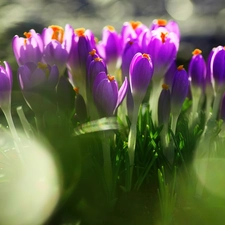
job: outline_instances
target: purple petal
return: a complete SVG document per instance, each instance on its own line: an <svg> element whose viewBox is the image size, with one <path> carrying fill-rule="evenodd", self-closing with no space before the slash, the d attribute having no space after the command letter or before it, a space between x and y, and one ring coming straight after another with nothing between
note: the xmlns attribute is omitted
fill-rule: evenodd
<svg viewBox="0 0 225 225"><path fill-rule="evenodd" d="M128 80L126 76L125 79L118 92L118 98L116 106L116 108L121 104L125 97L127 93L128 84Z"/></svg>

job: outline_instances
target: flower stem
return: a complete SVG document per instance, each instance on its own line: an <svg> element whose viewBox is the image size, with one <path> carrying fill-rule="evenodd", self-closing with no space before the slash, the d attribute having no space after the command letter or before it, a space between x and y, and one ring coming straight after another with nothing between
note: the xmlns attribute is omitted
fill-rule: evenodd
<svg viewBox="0 0 225 225"><path fill-rule="evenodd" d="M104 173L107 189L109 200L113 200L110 198L114 196L112 196L112 191L114 190L111 190L112 186L112 164L111 159L110 142L110 138L112 133L109 130L107 133L106 131L102 137L102 145L103 153L104 169Z"/></svg>
<svg viewBox="0 0 225 225"><path fill-rule="evenodd" d="M135 151L136 143L137 125L138 114L139 108L139 104L134 104L134 108L132 117L132 121L128 138L128 146L129 164L129 168L127 168L128 172L128 176L127 191L130 191L131 189L132 182L132 178L134 163Z"/></svg>
<svg viewBox="0 0 225 225"><path fill-rule="evenodd" d="M22 163L23 163L23 159L21 155L20 146L20 139L18 135L12 118L11 111L11 107L7 106L8 107L2 107L2 110L4 114L6 119L11 133L14 140L15 148L17 152L19 158Z"/></svg>

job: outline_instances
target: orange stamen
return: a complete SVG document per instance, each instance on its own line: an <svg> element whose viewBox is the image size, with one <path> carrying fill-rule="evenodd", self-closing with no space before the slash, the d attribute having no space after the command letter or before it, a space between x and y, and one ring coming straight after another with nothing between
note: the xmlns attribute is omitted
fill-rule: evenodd
<svg viewBox="0 0 225 225"><path fill-rule="evenodd" d="M115 77L113 76L107 75L108 79L110 82L114 81Z"/></svg>
<svg viewBox="0 0 225 225"><path fill-rule="evenodd" d="M162 84L162 88L165 90L169 90L169 85L165 84Z"/></svg>
<svg viewBox="0 0 225 225"><path fill-rule="evenodd" d="M192 53L192 55L198 55L202 53L203 52L199 49L195 49Z"/></svg>
<svg viewBox="0 0 225 225"><path fill-rule="evenodd" d="M157 21L157 25L160 26L161 26L165 27L167 24L167 20L162 19L158 19Z"/></svg>
<svg viewBox="0 0 225 225"><path fill-rule="evenodd" d="M107 28L107 29L112 32L116 30L115 29L113 26L109 25L105 27Z"/></svg>
<svg viewBox="0 0 225 225"><path fill-rule="evenodd" d="M33 35L29 32L25 32L23 33L26 38L24 38L24 45L28 44L27 43L27 39L28 39Z"/></svg>
<svg viewBox="0 0 225 225"><path fill-rule="evenodd" d="M180 71L184 69L184 65L181 65L177 67L177 71L178 70Z"/></svg>
<svg viewBox="0 0 225 225"><path fill-rule="evenodd" d="M58 41L62 44L64 36L64 29L62 27L55 25L50 26L48 27L51 28L53 30L52 39L56 40Z"/></svg>
<svg viewBox="0 0 225 225"><path fill-rule="evenodd" d="M130 23L132 27L134 30L142 24L140 21L130 21Z"/></svg>
<svg viewBox="0 0 225 225"><path fill-rule="evenodd" d="M101 62L102 60L102 58L98 57L97 57L93 60L96 62Z"/></svg>
<svg viewBox="0 0 225 225"><path fill-rule="evenodd" d="M89 52L89 55L94 56L96 54L96 50L94 48L93 50Z"/></svg>
<svg viewBox="0 0 225 225"><path fill-rule="evenodd" d="M74 87L73 90L77 93L75 94L79 94L79 88L78 87Z"/></svg>
<svg viewBox="0 0 225 225"><path fill-rule="evenodd" d="M166 42L166 38L168 34L166 31L165 33L163 32L162 31L160 36L162 43L165 43Z"/></svg>
<svg viewBox="0 0 225 225"><path fill-rule="evenodd" d="M76 33L78 37L85 37L85 28L77 28L79 29L75 29L75 33Z"/></svg>
<svg viewBox="0 0 225 225"><path fill-rule="evenodd" d="M144 53L142 54L143 58L144 58L148 59L150 62L151 59L149 55L150 54Z"/></svg>
<svg viewBox="0 0 225 225"><path fill-rule="evenodd" d="M25 32L23 33L26 38L30 38L32 36L30 32Z"/></svg>

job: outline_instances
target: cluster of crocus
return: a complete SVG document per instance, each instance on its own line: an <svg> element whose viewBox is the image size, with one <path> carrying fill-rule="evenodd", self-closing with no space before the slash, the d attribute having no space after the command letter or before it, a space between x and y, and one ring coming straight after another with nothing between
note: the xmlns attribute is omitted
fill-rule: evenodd
<svg viewBox="0 0 225 225"><path fill-rule="evenodd" d="M171 129L175 133L178 118L184 101L188 94L192 97L192 110L190 118L190 126L194 126L198 118L198 113L205 104L206 115L208 116L214 99L213 105L212 118L217 119L219 114L223 119L224 101L220 102L225 90L225 47L219 46L211 51L206 62L201 54L201 50L195 48L187 72L182 65L177 67L176 62L177 53L179 49L180 35L179 28L176 22L158 19L152 22L149 27L138 21L125 22L122 27L121 32L117 32L113 26L107 26L103 28L101 40L97 42L93 32L82 28L75 29L67 24L64 29L55 25L44 29L40 35L33 30L24 33L25 38L14 36L12 43L13 51L19 67L18 72L18 79L25 99L30 107L39 114L43 114L45 110L57 109L57 99L56 95L66 87L76 92L75 109L79 122L85 122L88 118L93 119L117 115L117 110L126 96L126 111L131 122L128 140L128 148L130 164L134 164L134 153L136 142L136 127L139 108L143 101L149 102L153 122L157 125L164 126L162 133L164 135L168 133L169 124L171 124ZM43 102L42 109L38 105ZM67 95L62 97L66 101Z"/></svg>

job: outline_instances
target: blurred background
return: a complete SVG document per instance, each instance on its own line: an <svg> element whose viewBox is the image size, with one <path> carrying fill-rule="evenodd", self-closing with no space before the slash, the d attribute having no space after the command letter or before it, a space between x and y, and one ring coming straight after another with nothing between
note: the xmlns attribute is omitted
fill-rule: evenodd
<svg viewBox="0 0 225 225"><path fill-rule="evenodd" d="M153 19L157 18L172 19L176 20L180 26L182 36L179 57L183 61L190 59L193 48L202 48L204 56L207 56L211 48L218 45L225 45L225 39L224 35L225 31L225 1L221 0L130 0L36 0L0 0L0 46L0 60L9 59L11 52L11 38L15 35L23 36L23 32L33 28L38 32L42 31L43 27L54 24L59 25L64 27L67 23L71 24L74 28L83 27L87 29L91 29L98 38L100 38L103 26L108 25L113 25L119 33L122 26L123 22L133 20L139 20L149 26Z"/></svg>

